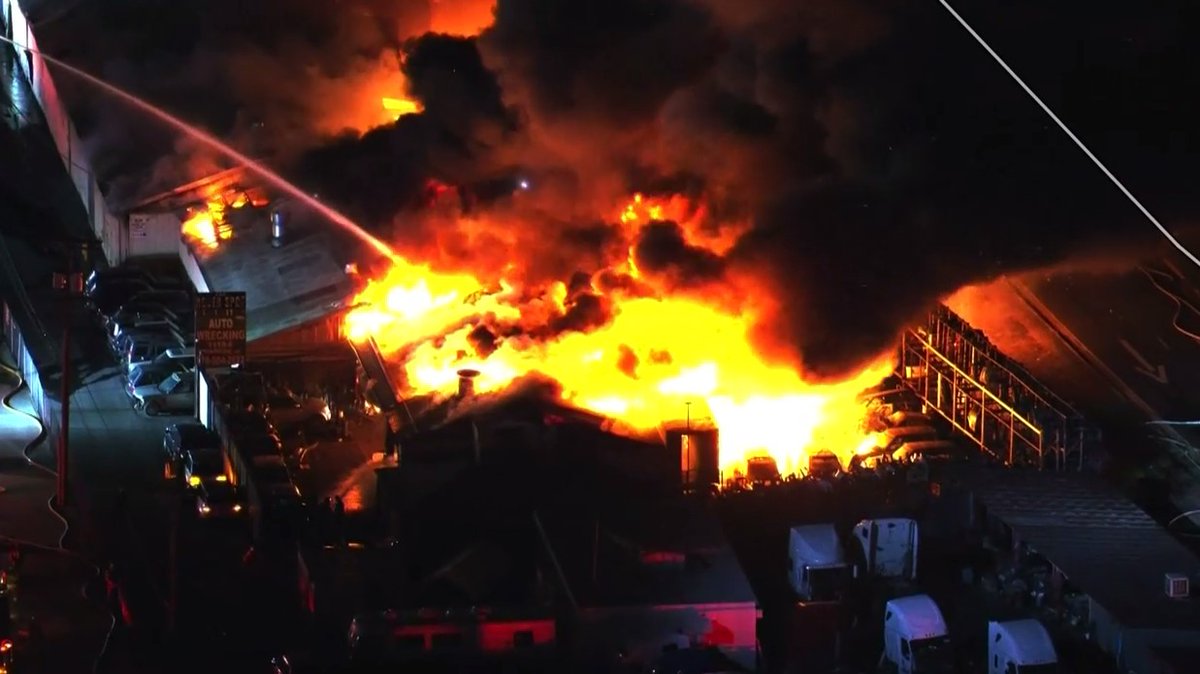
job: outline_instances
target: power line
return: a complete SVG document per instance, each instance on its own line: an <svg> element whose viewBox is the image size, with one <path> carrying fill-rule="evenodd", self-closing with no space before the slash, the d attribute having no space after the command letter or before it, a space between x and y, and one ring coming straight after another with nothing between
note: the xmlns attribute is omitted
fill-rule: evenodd
<svg viewBox="0 0 1200 674"><path fill-rule="evenodd" d="M941 4L1004 70L1057 125L1103 173L1179 252L1189 259L1192 263L1200 267L1200 259L1194 254L1167 229L1131 192L1025 82L971 25L949 4L948 0L938 0Z"/></svg>

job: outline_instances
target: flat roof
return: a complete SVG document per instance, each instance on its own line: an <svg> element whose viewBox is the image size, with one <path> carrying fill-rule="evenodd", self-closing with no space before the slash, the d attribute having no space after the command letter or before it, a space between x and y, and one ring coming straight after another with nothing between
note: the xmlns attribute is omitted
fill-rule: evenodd
<svg viewBox="0 0 1200 674"><path fill-rule="evenodd" d="M1008 524L1017 535L1064 573L1068 579L1129 629L1200 629L1200 600L1168 598L1164 588L1165 573L1181 573L1193 577L1200 566L1198 558L1135 504L1093 476L1074 473L1059 473L965 466L954 472L991 514Z"/></svg>
<svg viewBox="0 0 1200 674"><path fill-rule="evenodd" d="M252 341L301 325L306 324L343 310L353 291L353 284L331 252L334 243L329 234L313 224L300 222L300 213L286 229L283 246L271 246L268 215L265 209L247 209L230 215L235 231L233 238L222 242L215 250L198 250L190 243L189 248L211 292L241 291L246 293L247 313L247 340Z"/></svg>

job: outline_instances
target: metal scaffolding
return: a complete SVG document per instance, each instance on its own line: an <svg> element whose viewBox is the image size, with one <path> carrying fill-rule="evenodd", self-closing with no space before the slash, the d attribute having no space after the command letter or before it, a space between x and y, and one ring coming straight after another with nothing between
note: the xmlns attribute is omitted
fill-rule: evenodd
<svg viewBox="0 0 1200 674"><path fill-rule="evenodd" d="M906 332L901 343L898 373L908 387L920 397L928 411L937 413L984 451L1007 464L1062 470L1083 468L1083 451L1091 433L1079 413L998 350L985 336L943 305L931 313L925 325Z"/></svg>

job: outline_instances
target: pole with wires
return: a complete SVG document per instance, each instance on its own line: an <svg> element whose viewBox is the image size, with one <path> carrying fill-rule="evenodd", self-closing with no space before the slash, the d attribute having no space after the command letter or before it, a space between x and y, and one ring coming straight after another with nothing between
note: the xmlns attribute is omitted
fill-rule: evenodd
<svg viewBox="0 0 1200 674"><path fill-rule="evenodd" d="M1178 251L1194 264L1200 267L1200 259L1181 242L1143 205L1121 181L1083 142L1033 90L972 26L953 7L948 0L938 0L945 9L976 41L1035 103L1044 112L1117 188L1136 208Z"/></svg>

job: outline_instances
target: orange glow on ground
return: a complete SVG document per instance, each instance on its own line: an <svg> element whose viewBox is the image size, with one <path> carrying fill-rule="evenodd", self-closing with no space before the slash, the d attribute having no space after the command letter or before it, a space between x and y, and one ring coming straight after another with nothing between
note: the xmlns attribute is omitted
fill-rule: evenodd
<svg viewBox="0 0 1200 674"><path fill-rule="evenodd" d="M460 368L477 369L476 390L480 393L500 391L522 376L536 373L560 382L564 401L610 417L636 431L649 431L689 414L694 422L712 421L719 428L722 471L727 480L753 456L771 455L784 475L803 471L811 452L829 449L845 462L865 443L864 406L855 397L864 389L877 384L894 369L893 355L883 356L846 381L819 385L806 382L795 369L766 361L754 348L748 334L755 317L752 308L736 312L694 297L675 296L662 288L651 298L612 291L603 295L612 305L612 320L591 332L569 331L538 340L529 335L531 327L544 326L567 310L569 290L560 282L537 291L522 287L517 273L491 284L468 273L445 273L399 258L384 277L370 281L355 299L360 306L347 315L344 327L349 339L374 337L384 355L403 368L402 393L455 393ZM681 197L655 200L637 194L612 220L631 232L653 220L676 220L690 243L721 254L737 239L727 227L720 233L703 231L703 211ZM523 326L516 336L499 339L494 351L480 353L470 336L478 324ZM628 260L614 260L611 269L637 275L632 253ZM655 279L639 279L653 286Z"/></svg>

